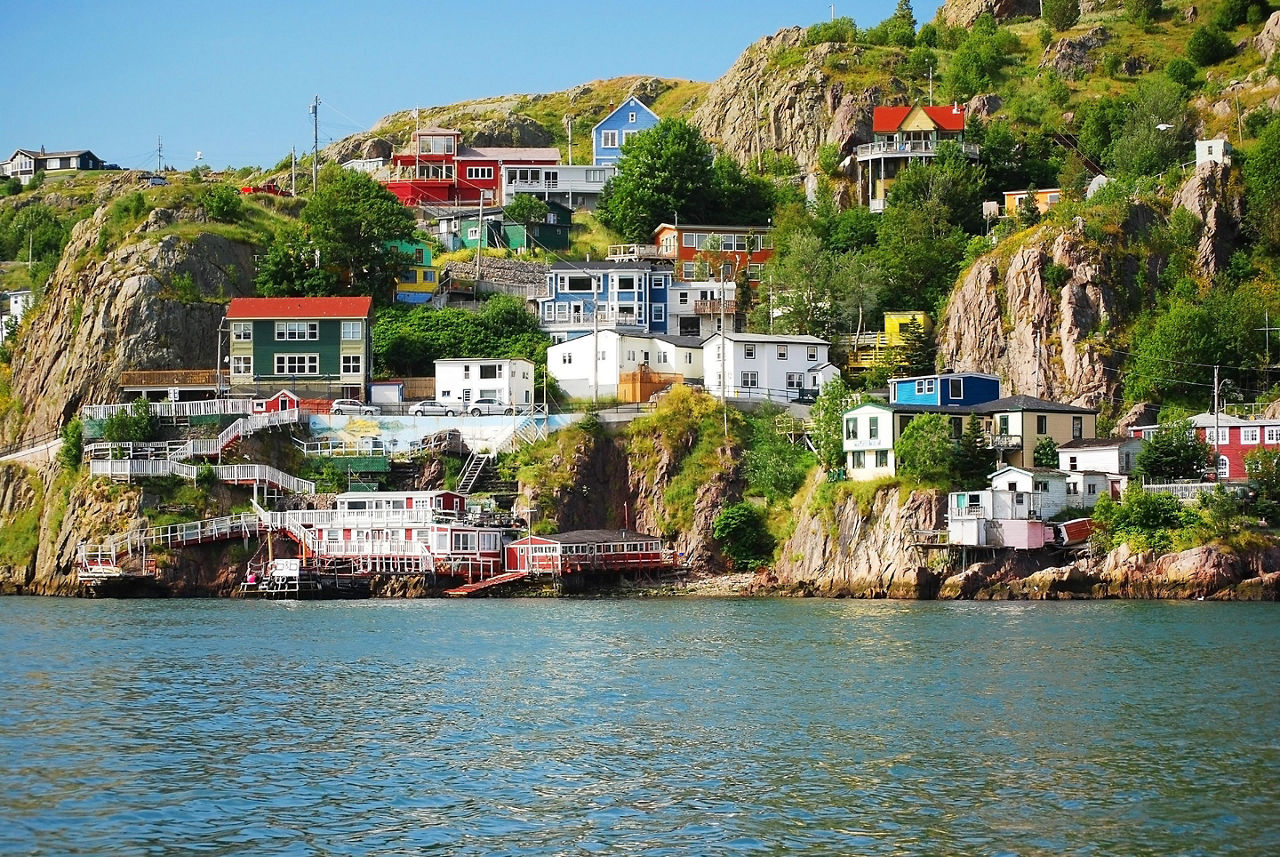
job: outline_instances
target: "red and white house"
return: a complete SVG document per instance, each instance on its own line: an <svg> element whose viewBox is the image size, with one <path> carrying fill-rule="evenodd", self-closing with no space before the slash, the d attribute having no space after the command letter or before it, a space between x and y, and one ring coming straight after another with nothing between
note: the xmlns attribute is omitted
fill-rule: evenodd
<svg viewBox="0 0 1280 857"><path fill-rule="evenodd" d="M931 106L908 105L875 107L872 114L872 142L857 146L843 166L847 167L850 159L854 163L859 202L875 212L883 211L891 185L899 173L913 162L924 162L936 156L938 143L954 141L965 157L976 160L980 152L980 146L964 143L965 108L958 105Z"/></svg>
<svg viewBox="0 0 1280 857"><path fill-rule="evenodd" d="M765 263L772 257L774 251L771 227L696 225L678 225L662 223L652 233L658 257L673 261L675 279L686 282L697 281L696 269L699 255L709 252L711 246L719 245L717 253L725 258L725 267L713 279L726 282L733 282L744 269L750 282L758 283Z"/></svg>
<svg viewBox="0 0 1280 857"><path fill-rule="evenodd" d="M1225 414L1202 413L1189 418L1195 433L1213 448L1216 460L1216 475L1218 482L1246 480L1245 457L1254 450L1265 448L1280 452L1280 419L1244 419ZM1158 430L1159 426L1134 426L1131 430L1132 436L1148 439Z"/></svg>
<svg viewBox="0 0 1280 857"><path fill-rule="evenodd" d="M503 171L507 168L551 166L559 163L560 155L558 148L529 148L471 147L463 145L460 131L438 127L430 127L413 132L408 152L393 154L390 169L391 178L383 183L404 205L503 205Z"/></svg>
<svg viewBox="0 0 1280 857"><path fill-rule="evenodd" d="M509 543L505 549L507 572L524 571L533 574L547 574L558 575L596 570L611 571L645 570L673 567L675 554L664 548L660 537L627 530L582 530L551 535L529 536Z"/></svg>

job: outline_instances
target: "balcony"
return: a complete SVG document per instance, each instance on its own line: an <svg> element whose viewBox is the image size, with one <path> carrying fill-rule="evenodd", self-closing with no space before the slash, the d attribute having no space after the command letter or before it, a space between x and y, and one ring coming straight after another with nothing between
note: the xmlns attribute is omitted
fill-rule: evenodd
<svg viewBox="0 0 1280 857"><path fill-rule="evenodd" d="M919 141L888 142L882 141L859 145L856 149L856 157L860 161L883 157L932 157L936 155L937 141ZM981 147L975 144L959 143L962 153L973 160L979 157Z"/></svg>
<svg viewBox="0 0 1280 857"><path fill-rule="evenodd" d="M990 434L987 438L987 448L1001 452L1021 450L1023 447L1023 441L1021 435L997 434Z"/></svg>
<svg viewBox="0 0 1280 857"><path fill-rule="evenodd" d="M658 246L649 244L617 244L609 246L607 258L612 261L658 259L670 258L662 253Z"/></svg>
<svg viewBox="0 0 1280 857"><path fill-rule="evenodd" d="M721 311L721 300L699 300L694 302L694 315L707 316L719 315ZM734 315L737 311L737 301L732 299L723 301L723 310L726 315Z"/></svg>
<svg viewBox="0 0 1280 857"><path fill-rule="evenodd" d="M646 326L632 313L613 313L601 311L597 313L584 312L580 313L570 313L566 316L558 316L553 319L542 318L541 328L546 331L560 331L589 329L608 330L627 330L642 331Z"/></svg>

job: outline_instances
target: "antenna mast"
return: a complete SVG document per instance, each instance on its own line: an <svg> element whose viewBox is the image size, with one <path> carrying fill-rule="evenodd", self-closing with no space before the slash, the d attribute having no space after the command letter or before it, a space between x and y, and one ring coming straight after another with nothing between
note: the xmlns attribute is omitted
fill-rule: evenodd
<svg viewBox="0 0 1280 857"><path fill-rule="evenodd" d="M156 172L159 173L162 171L161 163L162 157L162 139L158 134L157 139L157 163Z"/></svg>

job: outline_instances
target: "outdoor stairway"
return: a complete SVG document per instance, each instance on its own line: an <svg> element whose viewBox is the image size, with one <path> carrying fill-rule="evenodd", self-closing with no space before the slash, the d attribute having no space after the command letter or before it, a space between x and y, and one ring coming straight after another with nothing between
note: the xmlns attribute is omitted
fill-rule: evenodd
<svg viewBox="0 0 1280 857"><path fill-rule="evenodd" d="M492 454L472 454L468 459L459 477L455 490L459 493L466 495L472 493L485 475L489 465L493 458Z"/></svg>
<svg viewBox="0 0 1280 857"><path fill-rule="evenodd" d="M200 474L200 467L166 458L158 459L96 459L90 461L90 475L95 476L105 476L115 481L129 482L137 478L177 475L195 481ZM212 467L214 477L220 481L227 483L281 490L297 494L315 494L315 482L290 475L268 465L241 464L237 465L217 465Z"/></svg>
<svg viewBox="0 0 1280 857"><path fill-rule="evenodd" d="M108 577L126 576L119 566L118 558L144 552L147 546L170 548L257 536L260 530L258 516L254 512L233 515L131 531L114 537L102 544L79 543L77 551L77 565L81 582Z"/></svg>

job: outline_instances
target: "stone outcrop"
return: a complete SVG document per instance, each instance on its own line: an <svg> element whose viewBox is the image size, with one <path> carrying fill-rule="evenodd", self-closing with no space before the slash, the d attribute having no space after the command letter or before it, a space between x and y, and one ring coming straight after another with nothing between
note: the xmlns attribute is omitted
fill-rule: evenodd
<svg viewBox="0 0 1280 857"><path fill-rule="evenodd" d="M1091 407L1118 397L1117 361L1093 336L1104 324L1120 315L1130 296L1120 292L1108 258L1076 232L1043 227L1017 249L1003 266L994 254L981 258L970 268L952 296L937 331L940 364L954 371L978 371L1000 375L1003 395L1028 395ZM1051 264L1063 279L1060 286L1046 280Z"/></svg>
<svg viewBox="0 0 1280 857"><path fill-rule="evenodd" d="M1003 101L998 95L992 94L975 95L967 104L966 109L967 115L985 120L989 119L1003 107Z"/></svg>
<svg viewBox="0 0 1280 857"><path fill-rule="evenodd" d="M1196 265L1202 275L1211 278L1222 269L1238 246L1243 215L1241 195L1229 189L1230 165L1207 162L1197 166L1195 173L1187 180L1174 197L1173 207L1183 208L1195 215L1203 224L1196 252Z"/></svg>
<svg viewBox="0 0 1280 857"><path fill-rule="evenodd" d="M948 0L938 9L938 17L951 26L969 27L983 12L990 12L998 22L1015 17L1026 16L1037 17L1039 13L1039 3L1035 0Z"/></svg>
<svg viewBox="0 0 1280 857"><path fill-rule="evenodd" d="M769 61L777 52L801 48L805 30L793 26L761 39L746 50L723 76L715 81L690 120L709 138L744 162L767 152L793 157L806 170L814 165L819 145L831 143L840 146L845 155L853 144L870 140L871 108L885 102L886 93L877 88L846 91L842 83L832 80L823 64L837 52L849 52L848 45L822 44L804 48L804 61L795 67L779 68ZM857 63L856 55L846 61Z"/></svg>
<svg viewBox="0 0 1280 857"><path fill-rule="evenodd" d="M1064 37L1047 46L1039 68L1051 68L1064 78L1078 78L1094 70L1098 65L1095 52L1109 41L1110 35L1103 27L1095 27L1083 34L1073 37Z"/></svg>
<svg viewBox="0 0 1280 857"><path fill-rule="evenodd" d="M1280 47L1280 11L1275 11L1267 20L1259 34L1253 42L1265 61L1269 62Z"/></svg>
<svg viewBox="0 0 1280 857"><path fill-rule="evenodd" d="M932 491L913 492L902 502L896 486L877 490L868 509L862 510L857 499L852 497L837 501L831 509L815 510L816 482L807 486L804 510L798 517L793 536L781 547L779 560L767 582L774 590L816 595L914 599L935 597L940 578L928 565L926 555L914 547L918 532L945 527L945 495Z"/></svg>

